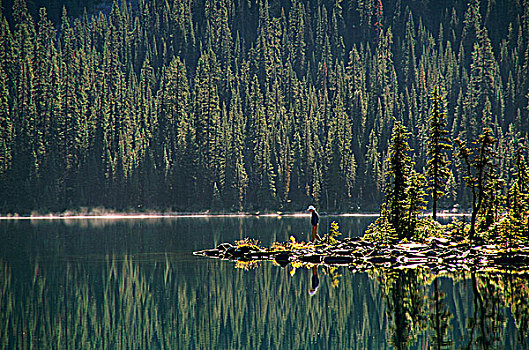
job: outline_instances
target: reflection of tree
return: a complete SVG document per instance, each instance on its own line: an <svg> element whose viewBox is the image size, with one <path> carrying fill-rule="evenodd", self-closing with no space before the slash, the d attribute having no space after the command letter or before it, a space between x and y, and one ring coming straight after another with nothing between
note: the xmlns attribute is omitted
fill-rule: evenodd
<svg viewBox="0 0 529 350"><path fill-rule="evenodd" d="M428 316L430 337L431 343L431 348L438 350L447 348L452 345L452 341L449 340L448 332L450 327L450 319L454 316L450 312L444 300L446 296L445 292L440 291L438 283L439 277L435 277L433 284L433 289L432 294L428 301L428 306L430 311Z"/></svg>
<svg viewBox="0 0 529 350"><path fill-rule="evenodd" d="M7 263L0 263L0 348L69 348L180 349L203 348L219 349L236 348L324 348L332 341L337 347L356 349L379 347L383 340L375 338L385 326L378 319L379 295L374 282L365 276L344 275L341 281L349 286L355 285L361 291L370 289L370 293L357 293L351 288L332 288L329 282L321 285L316 298L312 298L305 292L311 276L303 273L291 278L287 271L266 263L250 272L237 269L222 261L200 261L201 265L176 262L170 257L108 256L105 260L90 263L55 261L43 263L33 262L15 270ZM359 337L358 329L365 329Z"/></svg>
<svg viewBox="0 0 529 350"><path fill-rule="evenodd" d="M425 283L425 278L423 270L417 270L407 269L409 270L387 271L381 271L380 280L383 289L387 304L387 316L390 323L390 343L397 349L404 349L409 347L419 332L423 330L425 326L425 311L424 307Z"/></svg>
<svg viewBox="0 0 529 350"><path fill-rule="evenodd" d="M12 314L13 310L12 299L13 301L13 288L11 284L11 271L6 263L0 259L0 328L0 348L4 349L8 348L10 334L10 330L8 326L8 321L14 318Z"/></svg>
<svg viewBox="0 0 529 350"><path fill-rule="evenodd" d="M105 259L87 264L81 261L47 261L12 264L0 261L0 348L125 348L129 349L248 348L318 348L376 349L387 348L389 342L396 348L428 348L426 333L430 334L430 344L437 344L431 334L447 341L449 316L444 298L458 298L464 303L467 294L443 296L430 273L423 270L390 271L379 269L369 273L342 273L339 288L332 288L328 278L321 281L317 296L311 298L307 292L313 273L299 273L292 277L287 270L266 263L250 271L238 269L223 261L201 260L192 264L184 263L170 256L137 256L109 256ZM510 307L520 334L519 339L527 338L529 285L526 278L491 274L473 276L480 295L471 342L478 340L479 334L488 334L491 328L501 333L501 342L491 343L507 349L516 342L512 322L510 328L489 310L495 302L497 311L503 311L502 298ZM479 329L481 299L485 310L485 333ZM469 283L473 281L447 279L445 283ZM424 299L431 282L433 293L429 300ZM467 316L469 305L459 315Z"/></svg>
<svg viewBox="0 0 529 350"><path fill-rule="evenodd" d="M504 298L505 303L511 310L517 330L517 338L520 345L524 348L528 348L529 346L529 275L521 275L505 274L500 280L500 285Z"/></svg>
<svg viewBox="0 0 529 350"><path fill-rule="evenodd" d="M482 349L501 348L500 344L502 327L504 326L503 299L498 286L498 277L489 274L479 275L472 273L471 278L473 297L473 315L468 321L468 333L469 337L467 346L468 350L472 347Z"/></svg>

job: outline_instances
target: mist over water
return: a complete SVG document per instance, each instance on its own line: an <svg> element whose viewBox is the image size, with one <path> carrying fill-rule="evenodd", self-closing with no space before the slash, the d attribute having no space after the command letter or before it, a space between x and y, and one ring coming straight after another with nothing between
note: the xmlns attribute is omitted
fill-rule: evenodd
<svg viewBox="0 0 529 350"><path fill-rule="evenodd" d="M157 349L161 348L284 349L345 349L428 348L459 348L463 347L527 349L529 313L525 301L529 295L529 281L527 275L474 274L457 270L450 274L434 275L427 270L375 270L365 273L351 271L346 267L316 269L320 284L312 297L314 269L279 267L270 262L247 265L193 256L191 252L247 237L258 239L264 247L294 237L298 240L307 240L310 228L308 217L267 217L191 217L132 219L88 219L0 221L0 334L2 347L15 349L24 347L89 349L100 348ZM326 231L332 221L338 221L343 237L361 235L374 217L323 217L319 233Z"/></svg>

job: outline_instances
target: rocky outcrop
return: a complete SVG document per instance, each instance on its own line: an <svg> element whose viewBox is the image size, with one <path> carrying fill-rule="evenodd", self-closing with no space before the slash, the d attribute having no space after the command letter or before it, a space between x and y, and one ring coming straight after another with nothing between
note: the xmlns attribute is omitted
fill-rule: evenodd
<svg viewBox="0 0 529 350"><path fill-rule="evenodd" d="M428 268L434 270L467 270L475 271L491 269L512 270L529 270L529 246L520 245L515 248L507 249L498 244L478 245L471 245L467 243L449 241L445 239L431 238L425 243L403 243L387 244L367 241L360 238L347 238L334 245L319 245L305 244L301 247L265 248L254 245L248 245L236 246L229 243L223 243L212 249L194 252L194 255L204 256L236 261L246 261L273 260L282 267L294 262L308 264L347 265L350 269L361 270L367 270L376 267L409 268Z"/></svg>

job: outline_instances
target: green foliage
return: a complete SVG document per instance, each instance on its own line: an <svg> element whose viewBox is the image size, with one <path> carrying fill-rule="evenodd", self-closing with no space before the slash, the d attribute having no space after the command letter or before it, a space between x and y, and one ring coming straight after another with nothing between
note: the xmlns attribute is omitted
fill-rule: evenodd
<svg viewBox="0 0 529 350"><path fill-rule="evenodd" d="M386 178L386 210L380 215L387 216L388 220L393 226L398 238L401 239L410 233L405 231L409 222L409 216L406 210L408 203L407 191L409 183L411 167L412 166L410 154L411 150L407 142L409 133L403 124L395 120L389 151L389 155L386 161L387 165Z"/></svg>
<svg viewBox="0 0 529 350"><path fill-rule="evenodd" d="M445 195L443 190L446 186L446 181L449 177L451 173L449 167L451 163L448 159L446 153L452 149L449 139L445 113L441 112L443 100L439 93L437 86L431 96L432 104L432 110L429 120L429 131L427 156L428 156L426 176L428 177L428 189L431 195L433 204L432 212L435 221L437 213L437 204L439 199Z"/></svg>
<svg viewBox="0 0 529 350"><path fill-rule="evenodd" d="M249 238L250 237L246 237L242 239L235 242L237 248L248 247L256 250L260 250L261 248L259 244L261 243L258 240Z"/></svg>
<svg viewBox="0 0 529 350"><path fill-rule="evenodd" d="M529 240L529 186L527 168L522 152L522 147L516 151L516 167L517 169L513 183L508 192L507 196L507 209L494 199L491 206L496 209L494 218L490 218L490 214L486 217L488 226L487 234L492 237L497 238L509 245L514 245L520 242ZM502 194L492 193L498 197L502 198Z"/></svg>
<svg viewBox="0 0 529 350"><path fill-rule="evenodd" d="M338 242L335 237L342 235L342 234L339 230L339 226L337 222L333 221L330 226L330 228L329 232L324 235L321 240L321 244L322 243L330 245L334 245Z"/></svg>
<svg viewBox="0 0 529 350"><path fill-rule="evenodd" d="M445 226L441 224L437 221L429 217L425 217L418 220L414 231L414 236L410 237L414 241L423 242L428 240L428 239L433 237L438 238L447 238L447 234Z"/></svg>
<svg viewBox="0 0 529 350"><path fill-rule="evenodd" d="M428 4L424 1L359 1L346 5L330 2L226 1L88 1L85 16L81 5L68 0L58 2L15 0L11 11L5 3L0 19L0 211L62 210L101 205L117 209L144 208L189 211L210 208L213 203L216 210L281 209L296 210L310 200L328 210L375 209L391 188L388 212L400 236L410 221L397 207L404 204L406 178L413 162L418 170L425 167L436 215L439 197L448 206L458 202L465 208L471 201L463 189L464 171L453 168L446 158L449 140L459 136L468 143L477 138L482 126L493 128L496 137L505 139L506 146L528 137L529 60L526 9L519 1L505 13L503 5L491 2L483 19L479 1ZM405 141L416 151L412 158L397 160L406 166L402 173L384 160L387 147L392 143L393 115L409 128ZM506 181L512 179L512 160L499 162ZM443 196L445 184L450 178L451 196ZM490 207L486 215L496 221L496 208Z"/></svg>
<svg viewBox="0 0 529 350"><path fill-rule="evenodd" d="M408 185L406 189L406 205L405 209L407 213L407 222L405 230L413 235L417 228L418 221L418 217L423 213L426 208L427 203L425 199L426 193L425 195L424 189L426 182L426 178L421 174L411 171L409 180Z"/></svg>
<svg viewBox="0 0 529 350"><path fill-rule="evenodd" d="M514 245L515 246L521 242L525 242L529 241L529 211L522 217L516 215L511 211L510 211L496 222L489 228L489 232L493 233L495 237L499 237L501 241L506 242L508 246Z"/></svg>
<svg viewBox="0 0 529 350"><path fill-rule="evenodd" d="M381 215L374 223L370 224L363 237L365 239L369 241L389 243L398 239L398 237L394 227L388 220L388 216L383 214L387 211L385 202L381 207Z"/></svg>
<svg viewBox="0 0 529 350"><path fill-rule="evenodd" d="M291 236L290 237L290 241L282 243L276 242L272 244L271 249L273 251L283 251L304 250L313 250L315 249L315 245L310 242L302 242L304 241L298 242L296 241L295 237Z"/></svg>
<svg viewBox="0 0 529 350"><path fill-rule="evenodd" d="M456 241L462 241L468 237L468 233L470 228L469 224L464 222L457 219L453 219L452 222L446 225L445 231L449 237Z"/></svg>
<svg viewBox="0 0 529 350"><path fill-rule="evenodd" d="M508 199L509 208L514 216L521 217L529 210L529 173L525 159L522 152L524 148L520 147L516 152L516 169L515 179L507 195Z"/></svg>
<svg viewBox="0 0 529 350"><path fill-rule="evenodd" d="M496 161L497 155L493 148L497 140L493 136L491 128L484 128L483 132L473 144L473 149L469 149L464 142L459 139L454 140L458 147L457 157L461 159L464 163L465 176L463 178L467 187L471 188L472 194L472 209L469 237L472 241L476 233L476 228L480 231L486 231L493 221L489 215L496 216L502 203L498 203L501 199L501 182L498 174ZM477 220L480 215L489 216L486 220L481 220L481 224L476 227Z"/></svg>
<svg viewBox="0 0 529 350"><path fill-rule="evenodd" d="M442 238L453 238L453 237L449 230L452 226L447 225L443 225L429 217L425 217L416 220L414 228L411 234L403 240L418 242L424 242L433 237ZM393 228L385 218L381 217L368 227L368 228L363 238L369 241L385 243L391 243L399 240Z"/></svg>

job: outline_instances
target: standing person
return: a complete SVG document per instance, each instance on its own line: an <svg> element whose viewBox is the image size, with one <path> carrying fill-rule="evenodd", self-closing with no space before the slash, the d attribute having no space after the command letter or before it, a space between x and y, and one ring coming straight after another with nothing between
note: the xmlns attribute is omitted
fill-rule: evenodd
<svg viewBox="0 0 529 350"><path fill-rule="evenodd" d="M319 241L320 237L318 235L318 228L319 216L314 206L310 205L307 210L311 212L311 223L312 227L311 238L311 242L314 242L317 238Z"/></svg>

